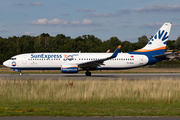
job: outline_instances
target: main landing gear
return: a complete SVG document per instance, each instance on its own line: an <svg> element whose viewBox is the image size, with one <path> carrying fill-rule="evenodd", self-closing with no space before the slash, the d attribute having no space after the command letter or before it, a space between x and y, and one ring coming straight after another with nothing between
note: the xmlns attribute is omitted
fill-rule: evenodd
<svg viewBox="0 0 180 120"><path fill-rule="evenodd" d="M90 72L87 70L85 74L87 76L91 76L91 72Z"/></svg>

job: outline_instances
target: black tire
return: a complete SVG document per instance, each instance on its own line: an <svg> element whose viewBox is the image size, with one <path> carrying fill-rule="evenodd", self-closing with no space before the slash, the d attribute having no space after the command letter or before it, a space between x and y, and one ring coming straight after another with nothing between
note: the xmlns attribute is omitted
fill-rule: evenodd
<svg viewBox="0 0 180 120"><path fill-rule="evenodd" d="M91 72L86 72L86 74L85 72L86 76L91 76Z"/></svg>

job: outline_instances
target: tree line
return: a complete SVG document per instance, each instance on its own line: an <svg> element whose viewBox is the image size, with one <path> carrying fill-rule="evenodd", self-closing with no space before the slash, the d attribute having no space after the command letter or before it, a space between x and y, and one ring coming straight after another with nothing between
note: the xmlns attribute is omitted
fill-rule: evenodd
<svg viewBox="0 0 180 120"><path fill-rule="evenodd" d="M119 44L120 45L122 46L120 50L120 52L129 52L143 47L148 43L149 39L144 35L138 38L138 40L136 43L132 43L128 41L122 41L120 40L116 37L112 37L109 39L105 41L103 41L93 35L87 35L79 36L75 38L72 38L68 36L62 35L64 34L59 34L55 36L51 36L47 33L42 33L41 35L37 36L32 36L24 35L20 37L15 36L7 38L4 38L0 37L0 64L1 64L6 60L10 58L15 55L24 53L45 52L80 52L78 51L85 52L105 52L109 49L113 52ZM177 40L168 40L167 45L167 49L176 51L180 50L180 37L178 37Z"/></svg>

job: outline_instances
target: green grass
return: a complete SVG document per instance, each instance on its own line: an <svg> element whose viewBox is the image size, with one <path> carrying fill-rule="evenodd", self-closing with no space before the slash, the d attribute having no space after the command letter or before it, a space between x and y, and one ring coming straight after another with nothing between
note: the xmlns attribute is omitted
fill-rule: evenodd
<svg viewBox="0 0 180 120"><path fill-rule="evenodd" d="M70 103L18 103L14 104L3 105L7 107L0 107L0 116L180 116L180 104L175 103L167 104L156 103L152 104L136 103L98 103Z"/></svg>
<svg viewBox="0 0 180 120"><path fill-rule="evenodd" d="M75 80L71 81L65 80L0 80L0 116L180 116L180 79L175 80L170 78L164 79L159 78L152 80L133 80L135 81L127 80Z"/></svg>

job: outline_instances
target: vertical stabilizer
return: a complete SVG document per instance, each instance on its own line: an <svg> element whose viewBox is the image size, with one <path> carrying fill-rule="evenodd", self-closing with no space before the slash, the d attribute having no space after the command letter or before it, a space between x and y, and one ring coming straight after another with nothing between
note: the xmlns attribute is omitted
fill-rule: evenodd
<svg viewBox="0 0 180 120"><path fill-rule="evenodd" d="M136 52L147 52L159 50L164 50L165 52L167 42L168 40L169 35L171 27L172 24L170 23L164 23L164 24L158 31L154 36L148 43L146 46L141 49L133 51Z"/></svg>

